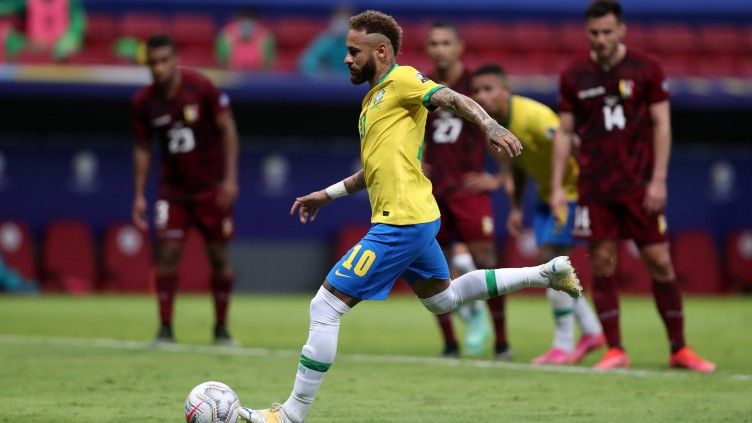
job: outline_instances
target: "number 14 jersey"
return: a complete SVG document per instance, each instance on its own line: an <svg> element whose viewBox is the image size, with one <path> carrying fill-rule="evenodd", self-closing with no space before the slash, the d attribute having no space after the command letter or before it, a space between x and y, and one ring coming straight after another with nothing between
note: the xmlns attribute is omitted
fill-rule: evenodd
<svg viewBox="0 0 752 423"><path fill-rule="evenodd" d="M134 117L133 128L136 143L149 144L153 138L158 138L161 154L160 183L160 194L167 197L190 197L214 190L223 179L225 166L224 146L216 122L216 116L229 108L229 101L227 96L219 91L206 77L192 70L179 68L181 79L180 85L174 97L170 99L165 98L154 83L145 87L135 94L132 103Z"/></svg>
<svg viewBox="0 0 752 423"><path fill-rule="evenodd" d="M668 90L663 71L657 61L648 55L629 49L622 61L609 71L605 71L586 54L574 60L563 72L560 77L559 111L573 113L575 120L575 129L581 140L581 146L578 157L581 172L577 183L581 202L610 202L638 192L644 189L652 173L653 159L653 127L650 112L651 105L668 99Z"/></svg>

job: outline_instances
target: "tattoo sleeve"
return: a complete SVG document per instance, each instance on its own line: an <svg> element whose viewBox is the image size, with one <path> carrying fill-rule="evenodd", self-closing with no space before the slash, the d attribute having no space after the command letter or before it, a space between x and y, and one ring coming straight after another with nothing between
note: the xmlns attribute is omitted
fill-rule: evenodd
<svg viewBox="0 0 752 423"><path fill-rule="evenodd" d="M482 127L490 121L494 121L483 109L483 108L472 99L453 90L445 87L435 92L429 100L429 104L449 110L468 121L476 124Z"/></svg>
<svg viewBox="0 0 752 423"><path fill-rule="evenodd" d="M354 174L344 179L344 183L348 194L352 194L366 188L365 183L364 171L362 169Z"/></svg>

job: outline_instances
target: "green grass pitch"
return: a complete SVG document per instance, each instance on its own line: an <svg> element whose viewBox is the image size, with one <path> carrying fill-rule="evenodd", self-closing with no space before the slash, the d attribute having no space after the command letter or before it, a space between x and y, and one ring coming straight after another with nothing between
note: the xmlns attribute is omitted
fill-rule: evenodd
<svg viewBox="0 0 752 423"><path fill-rule="evenodd" d="M622 298L623 340L634 363L631 371L601 375L587 369L598 357L590 356L582 366L571 368L536 368L526 363L549 346L553 322L543 296L512 296L508 302L508 327L515 358L511 364L490 361L490 346L485 356L459 360L436 359L441 345L434 318L412 297L394 297L385 302L363 302L343 318L338 358L327 377L308 417L309 422L488 422L558 421L590 422L703 421L752 422L752 298L685 298L688 341L702 354L716 362L719 370L710 376L667 370L667 344L662 326L650 298ZM202 381L219 379L235 389L243 404L258 407L285 400L293 382L298 355L307 334L309 296L237 296L231 307L231 330L244 347L233 350L210 347L212 318L210 297L179 297L176 312L176 335L180 343L176 348L155 350L145 346L156 331L155 301L150 297L100 296L79 298L48 296L34 298L0 297L0 405L0 422L126 422L181 422L183 402L190 388Z"/></svg>

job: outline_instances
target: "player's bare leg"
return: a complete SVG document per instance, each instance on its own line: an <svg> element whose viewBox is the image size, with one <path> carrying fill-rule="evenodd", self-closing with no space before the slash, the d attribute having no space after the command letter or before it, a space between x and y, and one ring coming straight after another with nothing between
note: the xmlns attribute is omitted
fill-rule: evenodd
<svg viewBox="0 0 752 423"><path fill-rule="evenodd" d="M676 283L676 278L670 254L670 248L668 242L663 242L640 247L640 251L643 261L651 273L654 298L658 312L662 319L666 328L670 344L671 356L669 361L670 367L678 367L700 372L711 372L715 370L715 364L703 359L686 346L684 336L684 321L682 301L680 292Z"/></svg>
<svg viewBox="0 0 752 423"><path fill-rule="evenodd" d="M290 396L284 404L275 404L269 409L257 410L241 407L239 415L245 420L255 423L298 423L304 420L328 369L333 363L336 355L340 318L361 300L340 292L325 281L311 302L310 309L310 326L308 340L303 347L292 392Z"/></svg>
<svg viewBox="0 0 752 423"><path fill-rule="evenodd" d="M227 316L230 298L234 280L234 275L227 256L226 242L220 242L214 241L208 242L206 248L212 271L210 283L213 295L215 312L214 340L215 344L227 346L237 346L227 329Z"/></svg>
<svg viewBox="0 0 752 423"><path fill-rule="evenodd" d="M487 299L487 304L493 321L495 332L495 339L494 354L497 359L508 360L512 358L512 353L509 347L507 337L505 315L506 317L505 306L506 297L504 295ZM485 241L476 241L468 243L469 250L478 268L485 269L493 269L497 267L496 247L492 241L483 240Z"/></svg>
<svg viewBox="0 0 752 423"><path fill-rule="evenodd" d="M546 352L533 360L533 364L566 364L573 361L578 362L589 352L603 345L605 341L599 321L584 296L574 299L564 293L548 288L547 294L553 313L555 321L555 327L552 347ZM569 254L570 248L566 246L548 244L541 247L539 255L539 262L547 262L555 257ZM575 320L579 323L582 330L582 336L576 347L574 341L574 330Z"/></svg>
<svg viewBox="0 0 752 423"><path fill-rule="evenodd" d="M175 342L173 333L172 324L173 307L177 284L177 270L183 247L183 241L161 241L157 247L157 258L155 279L160 321L160 327L154 341L154 345Z"/></svg>
<svg viewBox="0 0 752 423"><path fill-rule="evenodd" d="M617 245L616 240L603 240L601 241L591 241L589 249L594 278L593 283L593 301L606 337L608 348L602 359L593 367L599 369L608 369L630 366L630 361L621 343L619 317L619 305L615 274L617 259Z"/></svg>

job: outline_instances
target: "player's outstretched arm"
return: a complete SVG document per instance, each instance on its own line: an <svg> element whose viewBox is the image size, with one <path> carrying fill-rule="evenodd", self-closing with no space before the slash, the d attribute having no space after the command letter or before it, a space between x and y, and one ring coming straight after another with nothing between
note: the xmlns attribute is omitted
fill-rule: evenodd
<svg viewBox="0 0 752 423"><path fill-rule="evenodd" d="M429 100L429 104L449 110L453 112L468 121L474 123L483 129L486 136L491 144L499 151L504 151L510 156L514 157L520 154L522 150L522 145L515 135L501 125L488 115L484 109L472 99L449 88L444 87L435 92Z"/></svg>
<svg viewBox="0 0 752 423"><path fill-rule="evenodd" d="M297 211L301 223L304 224L315 219L319 209L334 199L360 191L366 187L364 173L362 169L345 179L322 190L316 191L304 196L296 198L289 213L293 216Z"/></svg>
<svg viewBox="0 0 752 423"><path fill-rule="evenodd" d="M148 230L148 225L146 215L147 204L145 196L145 187L149 169L150 161L150 149L148 143L142 142L136 142L133 151L134 187L134 198L132 208L132 220L134 225L141 230Z"/></svg>
<svg viewBox="0 0 752 423"><path fill-rule="evenodd" d="M565 171L566 163L571 152L572 144L572 140L574 136L574 115L570 112L560 112L560 124L555 132L553 140L553 147L551 177L551 191L550 206L555 216L561 216L562 210L566 210L567 204L566 194L563 189L563 179Z"/></svg>

